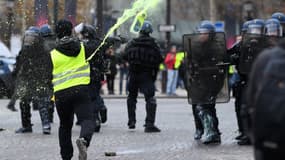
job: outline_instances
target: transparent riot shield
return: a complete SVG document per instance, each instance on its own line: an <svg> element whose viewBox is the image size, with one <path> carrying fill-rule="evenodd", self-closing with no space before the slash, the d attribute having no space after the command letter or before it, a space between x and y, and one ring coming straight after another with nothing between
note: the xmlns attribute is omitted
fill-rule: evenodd
<svg viewBox="0 0 285 160"><path fill-rule="evenodd" d="M190 104L202 104L221 103L225 103L229 101L228 74L228 59L226 53L226 46L225 37L224 33L215 33L211 34L188 34L183 36L183 41L185 53L186 61L186 72L187 84L186 84L188 96L188 100Z"/></svg>
<svg viewBox="0 0 285 160"><path fill-rule="evenodd" d="M265 39L265 37L261 35L255 34L245 34L243 37L241 45L241 54L239 60L239 69L240 73L247 75L249 74L253 63L256 58L261 52L262 50L266 48Z"/></svg>

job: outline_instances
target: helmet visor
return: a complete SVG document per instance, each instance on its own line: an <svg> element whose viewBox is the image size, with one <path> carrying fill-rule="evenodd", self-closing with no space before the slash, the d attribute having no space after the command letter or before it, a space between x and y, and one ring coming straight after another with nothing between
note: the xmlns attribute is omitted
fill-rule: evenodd
<svg viewBox="0 0 285 160"><path fill-rule="evenodd" d="M198 28L197 32L200 33L210 33L210 30L208 29L202 28Z"/></svg>
<svg viewBox="0 0 285 160"><path fill-rule="evenodd" d="M250 25L247 31L247 33L253 34L257 34L261 35L263 31L262 32L262 27L258 25L252 25L251 27Z"/></svg>
<svg viewBox="0 0 285 160"><path fill-rule="evenodd" d="M23 45L28 46L35 44L38 40L39 35L38 34L29 32L30 33L25 33L23 40Z"/></svg>
<svg viewBox="0 0 285 160"><path fill-rule="evenodd" d="M282 27L279 26L275 24L268 24L267 26L266 24L265 31L265 35L270 36L276 36L281 37L282 35Z"/></svg>

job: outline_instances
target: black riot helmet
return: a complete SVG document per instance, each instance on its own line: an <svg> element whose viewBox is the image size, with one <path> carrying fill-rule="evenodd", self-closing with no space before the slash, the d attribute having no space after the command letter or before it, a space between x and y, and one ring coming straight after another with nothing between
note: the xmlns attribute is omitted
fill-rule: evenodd
<svg viewBox="0 0 285 160"><path fill-rule="evenodd" d="M87 24L85 24L82 31L81 32L82 35L84 39L90 39L88 40L92 39L94 39L98 36L96 36L96 32L95 28L91 25Z"/></svg>
<svg viewBox="0 0 285 160"><path fill-rule="evenodd" d="M140 30L141 35L142 34L144 34L148 35L152 33L153 31L152 23L149 21L144 21L144 22Z"/></svg>
<svg viewBox="0 0 285 160"><path fill-rule="evenodd" d="M280 23L283 29L283 38L285 35L284 31L285 33L285 14L280 12L276 12L272 14L271 18L273 19L277 19Z"/></svg>
<svg viewBox="0 0 285 160"><path fill-rule="evenodd" d="M282 26L281 26L279 21L276 19L268 19L265 23L264 35L268 36L281 37L282 37Z"/></svg>
<svg viewBox="0 0 285 160"><path fill-rule="evenodd" d="M247 31L246 33L253 34L261 35L263 34L264 26L264 20L260 19L256 19L252 20L250 24L249 23Z"/></svg>
<svg viewBox="0 0 285 160"><path fill-rule="evenodd" d="M23 39L23 46L31 46L36 44L39 43L40 37L40 31L38 27L32 26L28 28L29 29L25 31Z"/></svg>

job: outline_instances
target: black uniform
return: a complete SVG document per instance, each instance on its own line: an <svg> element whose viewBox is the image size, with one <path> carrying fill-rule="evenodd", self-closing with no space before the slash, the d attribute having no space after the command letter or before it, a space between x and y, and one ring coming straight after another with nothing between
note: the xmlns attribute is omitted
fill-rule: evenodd
<svg viewBox="0 0 285 160"><path fill-rule="evenodd" d="M109 52L114 52L110 50L112 49L110 49L105 52L108 52L106 53L108 57L108 58L110 61L109 73L108 71L106 74L107 86L108 90L108 94L112 95L113 93L114 95L114 83L115 77L117 73L117 67L116 69L117 60L115 56L110 53L107 53Z"/></svg>
<svg viewBox="0 0 285 160"><path fill-rule="evenodd" d="M200 51L201 49L201 54L193 55L193 63L194 63L192 67L197 68L201 68L199 73L199 77L193 76L193 80L192 85L198 87L193 87L190 89L190 93L195 92L193 98L198 101L198 103L192 105L192 107L196 129L196 132L194 136L195 139L200 139L203 133L205 133L205 137L203 140L203 144L216 143L220 143L221 139L220 138L220 132L218 127L219 123L217 115L215 106L216 106L215 100L218 94L223 87L224 83L225 75L217 74L217 70L214 71L216 74L215 78L213 78L212 73L208 71L203 71L202 68L211 67L216 65L218 63L211 57L215 57L218 59L221 59L221 57L217 57L218 56L211 52L217 50L221 51L223 49L216 49L221 46L215 44L211 41L207 41L201 44L201 48L193 48ZM204 103L200 104L199 102L208 102L208 103ZM209 98L213 98L212 99L209 103L209 99ZM198 53L196 50L192 52ZM211 91L207 91L210 87Z"/></svg>
<svg viewBox="0 0 285 160"><path fill-rule="evenodd" d="M96 125L95 132L99 132L100 130L100 125L101 123L105 123L107 120L107 108L104 103L104 101L100 94L101 86L101 81L104 80L104 73L106 69L107 64L106 63L106 57L104 53L104 51L109 45L110 44L106 44L99 50L101 51L97 52L90 62L91 72L90 74L91 78L90 87L90 91L93 109L94 110L95 122ZM86 53L89 57L95 50L100 44L101 40L95 37L88 37L90 38L86 41L84 43L86 47Z"/></svg>
<svg viewBox="0 0 285 160"><path fill-rule="evenodd" d="M128 90L129 91L127 103L128 109L128 115L129 119L128 124L129 128L131 129L135 128L136 119L136 115L135 113L138 93L139 91L144 94L146 103L146 111L147 113L145 121L145 132L151 132L152 130L157 131L161 131L154 126L155 121L156 109L157 105L154 97L155 93L155 84L154 86L159 65L163 60L162 56L161 56L159 47L155 41L155 39L151 37L147 34L140 33L139 37L134 39L127 44L125 52L123 58L128 61L129 65Z"/></svg>
<svg viewBox="0 0 285 160"><path fill-rule="evenodd" d="M285 157L284 151L285 147L284 132L284 109L282 109L284 106L284 98L282 98L284 93L284 72L282 72L284 69L285 42L283 39L282 42L276 47L272 49L263 51L256 60L252 68L252 71L249 78L249 83L246 94L246 105L242 109L242 115L245 121L245 127L249 134L252 139L255 155L255 159L258 160L284 159ZM270 70L272 66L278 66L279 68L274 67L274 70ZM268 115L270 113L269 117L264 117ZM265 78L268 82L266 84ZM268 124L272 124L269 127ZM269 77L268 73L271 74Z"/></svg>
<svg viewBox="0 0 285 160"><path fill-rule="evenodd" d="M51 77L49 73L45 68L50 68L50 63L48 63L49 53L46 51L44 49L42 40L41 39L33 45L27 46L23 46L18 56L15 71L16 76L17 74L14 99L20 99L20 104L22 123L22 128L16 131L16 133L23 133L26 129L31 132L32 130L30 104L32 100L39 110L42 122L43 128L43 134L50 134L50 124L48 111L49 99L52 94L52 90Z"/></svg>
<svg viewBox="0 0 285 160"><path fill-rule="evenodd" d="M44 47L45 51L47 51L49 54L51 50L55 48L56 44L56 37L53 35L47 35L49 36L44 36L43 39L44 43ZM54 110L55 104L54 106L54 101L50 100L49 103L49 108L48 106L49 114L49 118L50 122L53 122L53 116Z"/></svg>
<svg viewBox="0 0 285 160"><path fill-rule="evenodd" d="M238 144L243 145L251 144L250 143L250 141L248 137L245 133L243 123L243 119L241 113L241 108L244 103L245 105L245 97L244 97L248 81L248 76L244 74L240 73L239 68L239 61L241 49L241 41L233 45L234 46L227 51L227 52L231 58L230 57L231 63L231 64L236 65L236 66L239 76L240 77L238 81L233 84L233 95L235 98L235 109L237 120L239 133L240 133L236 138L238 141L239 139Z"/></svg>

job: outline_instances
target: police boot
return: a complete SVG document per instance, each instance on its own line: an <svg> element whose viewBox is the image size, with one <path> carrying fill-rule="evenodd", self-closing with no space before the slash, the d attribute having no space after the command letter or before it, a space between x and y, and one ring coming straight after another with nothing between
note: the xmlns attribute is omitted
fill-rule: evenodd
<svg viewBox="0 0 285 160"><path fill-rule="evenodd" d="M8 104L7 107L8 109L14 112L17 112L17 108L16 110L15 105L12 105Z"/></svg>
<svg viewBox="0 0 285 160"><path fill-rule="evenodd" d="M235 137L236 140L240 140L244 135L242 132L238 132L240 133Z"/></svg>
<svg viewBox="0 0 285 160"><path fill-rule="evenodd" d="M96 114L93 116L95 116L94 120L95 118L95 128L94 132L98 132L96 133L100 132L101 124L99 113L99 112L97 109L94 114Z"/></svg>
<svg viewBox="0 0 285 160"><path fill-rule="evenodd" d="M251 142L249 137L245 135L241 137L237 143L239 145L251 145Z"/></svg>
<svg viewBox="0 0 285 160"><path fill-rule="evenodd" d="M22 123L22 127L16 130L15 133L31 133L32 131L31 116L30 109L30 105L25 101L20 101L20 107L21 117Z"/></svg>
<svg viewBox="0 0 285 160"><path fill-rule="evenodd" d="M220 135L217 129L216 127L215 129L214 120L213 118L209 113L202 111L199 113L202 115L200 115L202 122L202 123L204 127L205 136L202 141L203 144L209 144L216 143L220 143L221 141ZM202 112L204 112L204 113L200 113Z"/></svg>
<svg viewBox="0 0 285 160"><path fill-rule="evenodd" d="M161 132L161 130L157 127L154 125L155 121L156 113L156 109L157 107L155 101L153 103L152 100L149 104L147 101L146 108L146 112L147 114L145 122L145 128L144 132L148 133L157 132Z"/></svg>
<svg viewBox="0 0 285 160"><path fill-rule="evenodd" d="M9 102L9 104L7 106L8 109L14 112L18 111L17 110L15 107L16 100L12 98Z"/></svg>
<svg viewBox="0 0 285 160"><path fill-rule="evenodd" d="M49 122L52 123L53 123L53 118L55 117L53 117L55 105L53 101L50 101L48 109L49 117Z"/></svg>
<svg viewBox="0 0 285 160"><path fill-rule="evenodd" d="M48 112L49 103L48 98L40 98L38 102L37 102L40 115L42 123L43 134L50 134L51 130L51 128L49 118L49 110Z"/></svg>
<svg viewBox="0 0 285 160"><path fill-rule="evenodd" d="M135 127L136 121L136 102L134 102L128 98L127 102L128 116L129 121L128 119L128 125L129 129L135 129L136 125Z"/></svg>
<svg viewBox="0 0 285 160"><path fill-rule="evenodd" d="M192 108L193 115L194 119L195 127L196 130L194 135L194 139L197 140L201 139L202 136L204 132L202 123L200 119L198 114L197 105L193 105Z"/></svg>
<svg viewBox="0 0 285 160"><path fill-rule="evenodd" d="M105 105L104 106L104 107L100 109L100 111L101 123L105 123L107 120L107 109Z"/></svg>

